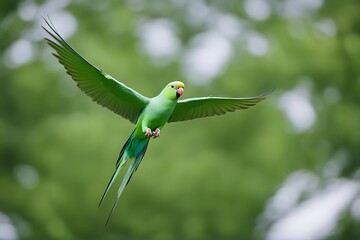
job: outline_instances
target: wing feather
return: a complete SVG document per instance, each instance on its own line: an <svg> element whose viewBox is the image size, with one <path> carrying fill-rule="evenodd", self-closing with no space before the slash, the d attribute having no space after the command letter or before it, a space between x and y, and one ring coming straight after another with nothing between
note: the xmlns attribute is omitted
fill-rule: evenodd
<svg viewBox="0 0 360 240"><path fill-rule="evenodd" d="M217 115L223 115L229 112L233 112L237 110L246 109L255 105L266 98L274 89L272 89L256 97L240 98L213 97L189 98L191 99L180 100L175 108L173 113L168 122L174 122L192 120L192 119L201 118Z"/></svg>
<svg viewBox="0 0 360 240"><path fill-rule="evenodd" d="M144 109L148 103L149 99L130 88L91 64L77 53L61 36L50 22L44 19L50 30L44 27L43 28L53 39L53 40L46 38L48 44L57 52L53 54L65 68L67 73L71 76L81 90L100 105L107 108L135 124L140 113Z"/></svg>

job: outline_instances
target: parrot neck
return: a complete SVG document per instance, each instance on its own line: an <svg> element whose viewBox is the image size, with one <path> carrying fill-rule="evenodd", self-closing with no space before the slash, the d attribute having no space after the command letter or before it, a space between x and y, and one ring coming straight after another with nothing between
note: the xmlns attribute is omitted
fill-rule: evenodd
<svg viewBox="0 0 360 240"><path fill-rule="evenodd" d="M168 91L164 90L162 91L161 91L159 95L154 98L156 98L160 100L161 101L167 102L171 102L176 103L177 101L176 95L175 95Z"/></svg>
<svg viewBox="0 0 360 240"><path fill-rule="evenodd" d="M156 102L157 104L164 105L176 105L177 101L177 99L171 99L166 96L166 93L160 93L159 95L153 98L153 102Z"/></svg>

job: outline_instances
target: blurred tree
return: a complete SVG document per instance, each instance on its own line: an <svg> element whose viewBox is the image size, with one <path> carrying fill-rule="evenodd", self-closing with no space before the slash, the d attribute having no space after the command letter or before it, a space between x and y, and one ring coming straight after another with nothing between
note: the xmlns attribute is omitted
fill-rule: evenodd
<svg viewBox="0 0 360 240"><path fill-rule="evenodd" d="M318 224L306 225L307 218L296 217L294 234L313 233L323 238L359 238L360 206L359 202L360 120L359 96L360 88L360 28L359 1L248 0L244 1L168 1L160 0L94 1L27 0L3 2L0 12L0 184L0 226L15 226L12 231L0 231L0 238L106 238L124 237L153 239L166 238L267 238L286 237L282 227L293 223L290 218L318 199L347 189L348 197L333 220L336 224L327 230L318 231L327 215L319 217ZM108 200L100 210L96 207L113 169L118 152L133 128L130 123L94 103L80 91L51 54L51 50L45 43L41 16L48 16L75 49L92 63L147 96L154 96L168 81L182 79L187 85L185 97L209 95L250 96L275 85L278 90L272 97L252 110L191 122L168 124L161 138L151 142L147 155L122 197L114 217L107 228L103 226L112 201ZM306 217L318 217L312 210Z"/></svg>

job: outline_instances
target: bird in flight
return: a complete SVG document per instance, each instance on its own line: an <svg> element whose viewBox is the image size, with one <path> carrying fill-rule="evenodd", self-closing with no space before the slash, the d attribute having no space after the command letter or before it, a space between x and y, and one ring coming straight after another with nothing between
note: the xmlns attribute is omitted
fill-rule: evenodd
<svg viewBox="0 0 360 240"><path fill-rule="evenodd" d="M51 21L44 19L48 28L41 26L53 39L45 38L48 43L55 51L53 54L65 68L67 72L77 84L77 86L97 103L135 124L134 130L122 148L115 166L115 170L101 198L99 208L123 166L128 162L128 168L118 189L117 196L106 222L107 224L112 214L125 187L129 182L130 178L139 166L145 154L150 138L156 138L160 136L161 130L166 123L184 121L217 115L221 115L238 110L245 109L255 105L266 98L273 90L268 91L260 95L253 97L239 98L217 97L207 97L191 98L183 100L178 100L184 93L185 84L179 81L175 81L168 83L157 96L150 98L144 96L114 78L88 62L67 43L57 31Z"/></svg>

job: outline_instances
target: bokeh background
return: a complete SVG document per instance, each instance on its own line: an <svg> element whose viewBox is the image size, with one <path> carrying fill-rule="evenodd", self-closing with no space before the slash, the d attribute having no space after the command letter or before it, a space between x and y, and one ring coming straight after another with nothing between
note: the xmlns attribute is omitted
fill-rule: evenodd
<svg viewBox="0 0 360 240"><path fill-rule="evenodd" d="M360 239L360 17L358 0L244 0L207 1L203 0L104 0L100 1L78 0L13 0L1 2L0 13L0 239L274 239ZM148 97L155 96L169 81L182 80L186 85L184 97L209 96L253 96L273 87L278 88L269 98L254 108L217 117L167 125L159 138L151 142L145 158L126 189L108 226L104 225L116 194L116 186L100 209L97 205L113 171L118 152L132 131L132 124L91 101L75 84L52 55L50 48L43 39L46 35L41 28L44 22L41 16L49 16L58 30L77 51L92 63Z"/></svg>

